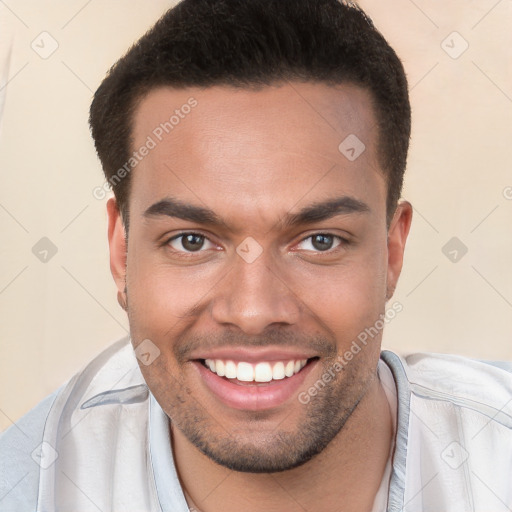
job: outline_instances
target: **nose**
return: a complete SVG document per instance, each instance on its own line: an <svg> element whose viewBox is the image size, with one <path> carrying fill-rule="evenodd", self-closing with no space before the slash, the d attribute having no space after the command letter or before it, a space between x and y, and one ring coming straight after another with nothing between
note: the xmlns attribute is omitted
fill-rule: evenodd
<svg viewBox="0 0 512 512"><path fill-rule="evenodd" d="M220 324L236 326L249 335L256 335L260 334L271 325L291 325L297 323L300 315L300 299L294 294L285 272L269 257L263 253L259 258L249 263L236 254L234 258L233 266L228 274L216 288L211 311L214 321Z"/></svg>

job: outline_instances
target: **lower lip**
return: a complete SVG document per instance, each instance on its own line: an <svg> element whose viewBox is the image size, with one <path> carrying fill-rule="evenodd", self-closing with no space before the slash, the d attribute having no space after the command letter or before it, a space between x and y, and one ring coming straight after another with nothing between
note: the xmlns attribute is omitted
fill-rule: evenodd
<svg viewBox="0 0 512 512"><path fill-rule="evenodd" d="M290 377L286 377L281 380L274 380L267 383L250 383L238 384L219 376L208 369L200 361L193 361L193 364L197 369L203 381L211 392L222 402L226 405L234 409L255 411L271 409L279 406L297 395L299 389L308 375L316 364L318 360L314 360L309 362L300 372Z"/></svg>

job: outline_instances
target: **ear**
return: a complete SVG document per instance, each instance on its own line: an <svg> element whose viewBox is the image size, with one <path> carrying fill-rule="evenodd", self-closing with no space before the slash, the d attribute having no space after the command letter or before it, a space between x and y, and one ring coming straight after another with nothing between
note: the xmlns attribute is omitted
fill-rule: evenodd
<svg viewBox="0 0 512 512"><path fill-rule="evenodd" d="M412 219L412 206L408 201L403 201L398 205L388 231L388 258L387 281L387 289L386 300L388 300L393 296L402 267L405 248L407 237L409 232Z"/></svg>
<svg viewBox="0 0 512 512"><path fill-rule="evenodd" d="M122 221L121 215L115 198L110 198L107 203L108 225L108 238L110 254L110 268L118 290L118 299L121 305L126 302L125 291L126 279L126 251L125 230Z"/></svg>

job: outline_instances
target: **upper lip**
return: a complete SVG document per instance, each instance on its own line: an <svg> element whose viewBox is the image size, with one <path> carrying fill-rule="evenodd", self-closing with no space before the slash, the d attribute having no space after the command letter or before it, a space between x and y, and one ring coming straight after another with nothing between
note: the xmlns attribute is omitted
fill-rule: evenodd
<svg viewBox="0 0 512 512"><path fill-rule="evenodd" d="M316 356L316 354L303 350L279 348L267 348L259 349L243 347L233 347L229 348L223 348L201 351L197 351L191 355L190 360L218 359L223 360L229 360L252 363L261 362L284 361L309 359Z"/></svg>

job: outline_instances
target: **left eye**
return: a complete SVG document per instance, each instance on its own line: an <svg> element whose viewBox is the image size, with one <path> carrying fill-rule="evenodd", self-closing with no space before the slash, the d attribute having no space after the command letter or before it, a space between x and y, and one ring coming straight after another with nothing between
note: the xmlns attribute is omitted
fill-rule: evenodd
<svg viewBox="0 0 512 512"><path fill-rule="evenodd" d="M320 234L315 234L306 238L299 244L299 248L306 250L318 252L325 252L337 247L342 243L342 239L340 237L328 234L318 233Z"/></svg>
<svg viewBox="0 0 512 512"><path fill-rule="evenodd" d="M196 233L184 233L174 237L169 240L168 244L175 250L181 252L198 252L204 249L208 249L214 247L214 246L210 240L204 236Z"/></svg>

